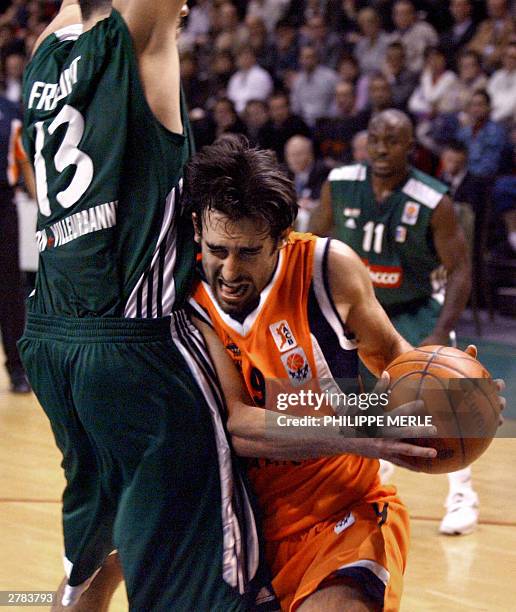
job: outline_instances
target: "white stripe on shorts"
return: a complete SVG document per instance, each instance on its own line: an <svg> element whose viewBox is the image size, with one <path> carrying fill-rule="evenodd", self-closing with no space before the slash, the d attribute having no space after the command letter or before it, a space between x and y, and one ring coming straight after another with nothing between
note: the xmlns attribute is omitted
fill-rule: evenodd
<svg viewBox="0 0 516 612"><path fill-rule="evenodd" d="M190 321L184 311L175 311L172 318L171 334L180 352L187 363L196 382L203 394L210 411L215 433L221 488L221 500L223 535L223 578L231 586L243 594L249 581L255 576L259 561L259 550L257 529L248 495L239 475L234 480L231 450L223 421L226 410L222 392L202 335ZM242 516L239 522L236 509L239 500L242 506Z"/></svg>

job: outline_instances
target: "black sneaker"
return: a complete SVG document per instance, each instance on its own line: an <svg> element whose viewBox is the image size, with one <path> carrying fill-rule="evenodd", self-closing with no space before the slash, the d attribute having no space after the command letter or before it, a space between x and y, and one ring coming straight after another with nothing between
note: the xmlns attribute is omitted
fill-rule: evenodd
<svg viewBox="0 0 516 612"><path fill-rule="evenodd" d="M23 394L24 393L31 393L31 387L26 376L24 372L21 372L15 372L10 376L11 382L10 391L13 393Z"/></svg>

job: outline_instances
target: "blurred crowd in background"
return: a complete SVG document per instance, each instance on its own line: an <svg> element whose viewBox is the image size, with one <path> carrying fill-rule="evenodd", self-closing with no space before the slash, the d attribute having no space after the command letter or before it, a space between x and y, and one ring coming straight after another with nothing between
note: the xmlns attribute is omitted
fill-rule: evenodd
<svg viewBox="0 0 516 612"><path fill-rule="evenodd" d="M447 181L456 200L469 202L477 217L477 235L489 199L491 210L490 244L509 257L516 255L516 180L514 158L516 138L516 30L514 8L508 0L413 0L198 0L189 2L190 11L181 36L181 65L183 85L198 149L226 133L245 133L256 146L273 149L281 162L286 164L295 182L301 208L300 225L307 225L310 213L317 205L320 188L332 166L367 160L367 124L373 113L392 106L408 112L414 123L416 139L412 161L417 167ZM20 102L22 73L34 43L59 6L55 0L16 0L0 4L0 46L3 96L16 103Z"/></svg>

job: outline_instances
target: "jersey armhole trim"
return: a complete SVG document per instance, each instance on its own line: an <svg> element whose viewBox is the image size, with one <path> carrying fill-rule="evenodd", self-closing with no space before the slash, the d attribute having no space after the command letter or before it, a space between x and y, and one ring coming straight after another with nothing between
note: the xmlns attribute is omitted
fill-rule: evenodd
<svg viewBox="0 0 516 612"><path fill-rule="evenodd" d="M57 38L61 42L72 40L77 40L83 32L83 27L82 23L77 23L66 26L57 30L53 33Z"/></svg>
<svg viewBox="0 0 516 612"><path fill-rule="evenodd" d="M214 330L214 326L208 314L205 310L195 299L196 298L191 297L188 303L190 307L190 314L195 317L199 318L200 320L208 325Z"/></svg>
<svg viewBox="0 0 516 612"><path fill-rule="evenodd" d="M322 313L335 333L342 349L347 350L355 350L357 346L355 342L346 337L344 324L337 310L331 295L328 274L328 258L331 239L327 238L317 238L314 255L313 272L313 283L315 295Z"/></svg>

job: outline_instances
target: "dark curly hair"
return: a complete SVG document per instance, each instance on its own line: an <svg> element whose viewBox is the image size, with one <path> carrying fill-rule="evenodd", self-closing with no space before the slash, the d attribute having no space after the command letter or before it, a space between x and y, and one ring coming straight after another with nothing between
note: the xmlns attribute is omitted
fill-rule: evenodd
<svg viewBox="0 0 516 612"><path fill-rule="evenodd" d="M185 199L189 212L195 212L201 221L208 211L217 211L227 216L230 223L235 223L244 218L250 218L266 226L273 240L278 240L285 231L292 226L297 214L297 198L293 183L279 167L275 154L271 151L252 148L245 136L235 135L225 135L212 145L205 147L190 160L185 169Z"/></svg>

